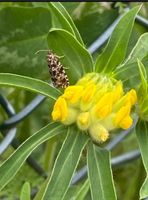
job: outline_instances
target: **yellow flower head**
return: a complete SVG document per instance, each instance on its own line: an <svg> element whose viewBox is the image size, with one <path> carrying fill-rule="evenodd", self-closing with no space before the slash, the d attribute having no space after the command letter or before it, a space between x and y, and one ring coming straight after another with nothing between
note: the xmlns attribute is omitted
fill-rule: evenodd
<svg viewBox="0 0 148 200"><path fill-rule="evenodd" d="M88 132L93 139L98 142L103 142L107 140L109 136L109 131L119 128L128 129L132 125L133 121L131 117L131 110L137 101L136 90L132 89L125 94L123 90L122 82L114 79L110 79L109 77L95 73L89 73L79 80L75 85L69 86L65 89L64 94L59 97L55 103L52 114L53 121L60 121L65 124L69 125L73 123L76 123L79 129Z"/></svg>

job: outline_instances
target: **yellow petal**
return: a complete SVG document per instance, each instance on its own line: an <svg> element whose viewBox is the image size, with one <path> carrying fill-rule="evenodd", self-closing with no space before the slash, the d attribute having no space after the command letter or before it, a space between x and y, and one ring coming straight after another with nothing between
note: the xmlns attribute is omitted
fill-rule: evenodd
<svg viewBox="0 0 148 200"><path fill-rule="evenodd" d="M137 101L137 95L135 90L133 89L132 88L129 92L130 95L131 105L134 105Z"/></svg>
<svg viewBox="0 0 148 200"><path fill-rule="evenodd" d="M115 87L113 94L113 102L115 102L120 99L120 98L123 93L123 91L122 82L118 81Z"/></svg>
<svg viewBox="0 0 148 200"><path fill-rule="evenodd" d="M82 103L89 103L93 97L95 93L96 89L96 85L92 82L89 82L86 86L83 92L82 97Z"/></svg>
<svg viewBox="0 0 148 200"><path fill-rule="evenodd" d="M68 112L67 104L65 100L62 96L60 96L55 103L54 106L52 113L52 117L54 121L60 120L58 121L64 121L66 119Z"/></svg>
<svg viewBox="0 0 148 200"><path fill-rule="evenodd" d="M95 112L97 117L99 118L103 118L107 116L112 110L113 97L113 93L111 92L109 92L105 94L99 101L96 105L95 108Z"/></svg>
<svg viewBox="0 0 148 200"><path fill-rule="evenodd" d="M81 96L82 96L83 86L68 86L65 90L63 96L69 103L73 104L77 103Z"/></svg>
<svg viewBox="0 0 148 200"><path fill-rule="evenodd" d="M116 113L115 118L115 124L118 126L124 118L128 116L130 114L130 110L131 108L130 104L126 104L128 105L121 107L119 111Z"/></svg>
<svg viewBox="0 0 148 200"><path fill-rule="evenodd" d="M120 127L124 129L126 129L130 128L130 127L133 123L133 119L129 116L125 117L120 123Z"/></svg>

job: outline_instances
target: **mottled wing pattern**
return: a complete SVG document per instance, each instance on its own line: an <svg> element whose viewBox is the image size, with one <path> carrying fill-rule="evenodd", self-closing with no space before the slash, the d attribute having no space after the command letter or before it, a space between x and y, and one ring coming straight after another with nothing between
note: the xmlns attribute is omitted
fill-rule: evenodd
<svg viewBox="0 0 148 200"><path fill-rule="evenodd" d="M54 86L58 88L61 87L61 88L65 88L69 85L69 81L66 73L64 69L62 64L60 63L59 59L60 57L53 53L49 50L47 55L47 59L49 70L50 76L51 74L51 79L53 83Z"/></svg>

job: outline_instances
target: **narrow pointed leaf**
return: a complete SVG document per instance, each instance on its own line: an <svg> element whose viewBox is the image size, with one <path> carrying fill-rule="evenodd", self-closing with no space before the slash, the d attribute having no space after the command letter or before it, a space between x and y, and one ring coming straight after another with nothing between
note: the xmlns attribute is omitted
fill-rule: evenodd
<svg viewBox="0 0 148 200"><path fill-rule="evenodd" d="M78 200L76 199L80 200L84 200L87 193L88 193L89 187L89 181L87 178L85 182L78 185L72 185L67 192L63 200Z"/></svg>
<svg viewBox="0 0 148 200"><path fill-rule="evenodd" d="M20 88L32 91L33 92L39 93L44 95L53 99L55 99L60 95L60 91L50 85L49 84L38 79L36 79L25 76L18 75L14 74L4 73L0 73L0 85L9 86L17 87Z"/></svg>
<svg viewBox="0 0 148 200"><path fill-rule="evenodd" d="M148 174L140 190L140 199L144 199L148 197Z"/></svg>
<svg viewBox="0 0 148 200"><path fill-rule="evenodd" d="M30 191L31 193L30 189L30 185L29 182L25 182L23 186L21 191L20 200L30 200L30 195L31 197Z"/></svg>
<svg viewBox="0 0 148 200"><path fill-rule="evenodd" d="M136 127L136 133L140 149L143 163L144 165L145 171L146 169L147 176L148 177L148 158L147 154L148 150L148 122L142 121L143 120L139 121ZM144 183L140 191L140 198L142 199L148 196L148 179L147 177Z"/></svg>
<svg viewBox="0 0 148 200"><path fill-rule="evenodd" d="M94 143L90 143L88 147L88 175L90 183L90 187L92 200L100 199L101 200L117 200L114 187L112 174L111 169L109 152L108 154L107 150L100 149L96 151L95 146L92 144Z"/></svg>
<svg viewBox="0 0 148 200"><path fill-rule="evenodd" d="M69 14L60 2L49 2L49 4L48 4L52 12L53 22L53 27L56 28L60 28L64 29L68 31L83 45L84 45L81 37L72 19Z"/></svg>
<svg viewBox="0 0 148 200"><path fill-rule="evenodd" d="M66 68L66 72L70 80L70 83L73 84L81 77L87 72L91 72L93 69L93 63L92 58L88 51L68 32L62 29L53 29L49 32L48 37L48 42L49 48L53 50L59 56L63 56L65 57L61 58L61 62L64 66Z"/></svg>
<svg viewBox="0 0 148 200"><path fill-rule="evenodd" d="M124 80L125 83L131 86L135 86L136 83L137 85L137 80L141 80L139 78L139 71L138 66L137 59L143 63L145 66L148 60L148 56L147 52L148 46L148 33L144 33L138 40L136 44L130 54L127 59L121 66L117 67L114 73L115 73L116 78ZM148 70L146 67L145 69L148 74ZM130 80L128 76L129 74L131 75L130 78Z"/></svg>
<svg viewBox="0 0 148 200"><path fill-rule="evenodd" d="M76 193L75 198L76 199L83 200L85 197L89 189L89 180L87 179L82 185L80 188L80 190Z"/></svg>
<svg viewBox="0 0 148 200"><path fill-rule="evenodd" d="M115 28L108 43L106 47L100 56L98 56L95 67L97 72L101 72L102 71L108 73L112 72L124 59L126 54L128 44L131 33L134 23L135 17L140 8L139 6L132 9L127 13L123 16Z"/></svg>
<svg viewBox="0 0 148 200"><path fill-rule="evenodd" d="M20 146L0 167L0 190L13 178L23 164L27 158L35 148L36 148L42 143L60 133L64 133L64 127L58 123L50 123L50 124L40 130L29 138L23 143Z"/></svg>
<svg viewBox="0 0 148 200"><path fill-rule="evenodd" d="M147 55L148 51L148 33L145 33L141 35L132 51L131 52L124 64L124 65L126 64L138 62L137 61L138 58L141 62L143 58Z"/></svg>
<svg viewBox="0 0 148 200"><path fill-rule="evenodd" d="M79 160L81 155L81 153L88 140L88 137L85 135L81 133L76 133L74 127L72 127L74 128L69 130L72 130L68 133L66 138L60 151L55 163L51 177L51 178L48 184L47 185L43 199L46 200L52 199L55 200L61 200L63 199L65 194L67 191L71 180Z"/></svg>

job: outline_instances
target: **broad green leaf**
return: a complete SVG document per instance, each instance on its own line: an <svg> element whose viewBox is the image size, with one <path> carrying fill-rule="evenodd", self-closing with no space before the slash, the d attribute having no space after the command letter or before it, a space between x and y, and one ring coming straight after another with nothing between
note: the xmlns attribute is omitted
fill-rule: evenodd
<svg viewBox="0 0 148 200"><path fill-rule="evenodd" d="M25 182L23 186L21 191L20 200L30 200L30 186L29 182Z"/></svg>
<svg viewBox="0 0 148 200"><path fill-rule="evenodd" d="M48 69L45 56L42 54L35 55L35 51L36 52L41 49L46 49L48 48L46 39L48 32L51 27L51 18L49 10L44 8L11 7L7 7L0 10L0 72L13 73L25 75L32 77L44 78L49 76Z"/></svg>
<svg viewBox="0 0 148 200"><path fill-rule="evenodd" d="M134 23L135 17L140 8L139 6L132 9L127 13L123 16L115 28L108 43L106 47L100 56L98 56L95 67L97 72L101 72L102 71L106 73L110 73L123 61L125 57L128 44L131 33Z"/></svg>
<svg viewBox="0 0 148 200"><path fill-rule="evenodd" d="M147 177L141 188L140 193L140 199L142 199L148 196L148 158L147 154L148 150L148 122L147 122L140 120L137 125L136 128L136 133L140 149L143 163L145 169L147 174Z"/></svg>
<svg viewBox="0 0 148 200"><path fill-rule="evenodd" d="M25 76L18 75L14 74L4 73L0 73L0 85L8 86L12 86L25 89L38 93L42 94L49 97L53 99L55 99L60 95L60 91L50 85L49 84L38 79L36 79Z"/></svg>
<svg viewBox="0 0 148 200"><path fill-rule="evenodd" d="M23 164L27 158L32 152L36 148L42 143L51 138L55 136L60 133L64 133L65 131L64 126L59 124L60 123L50 123L50 124L40 130L33 135L29 138L23 143L20 146L0 167L0 190L5 187L8 183L15 175Z"/></svg>
<svg viewBox="0 0 148 200"><path fill-rule="evenodd" d="M49 2L49 6L52 12L53 22L53 27L56 28L60 28L64 29L68 31L83 45L84 45L81 37L72 19L69 14L60 2Z"/></svg>
<svg viewBox="0 0 148 200"><path fill-rule="evenodd" d="M50 179L46 189L45 192L43 199L46 200L52 199L53 200L61 200L63 199L65 194L67 191L74 172L75 170L81 155L81 153L84 147L88 141L88 136L79 132L78 133L75 131L75 127L72 127L67 135L67 136L60 151L56 160L55 163L52 174L51 175L51 179Z"/></svg>
<svg viewBox="0 0 148 200"><path fill-rule="evenodd" d="M113 179L111 170L110 159L109 153L107 151L100 148L95 149L95 145L91 142L88 147L88 174L90 185L91 194L92 200L100 199L101 200L117 200L114 187L113 183Z"/></svg>
<svg viewBox="0 0 148 200"><path fill-rule="evenodd" d="M48 42L49 48L54 50L58 56L63 56L65 57L61 58L61 63L63 64L65 68L69 68L66 71L70 81L70 84L73 84L81 77L87 72L92 72L93 68L93 63L92 58L88 51L68 32L62 29L53 29L49 32L48 37Z"/></svg>
<svg viewBox="0 0 148 200"><path fill-rule="evenodd" d="M135 86L137 83L138 85L138 80L140 80L138 65L137 60L138 58L145 66L147 65L146 63L148 60L148 50L147 52L148 46L148 33L145 33L140 37L135 46L131 52L127 59L122 65L117 68L116 67L115 74L116 78L124 80L124 83L128 84L126 85ZM148 70L146 67L145 69L148 74ZM129 77L130 74L130 79Z"/></svg>

